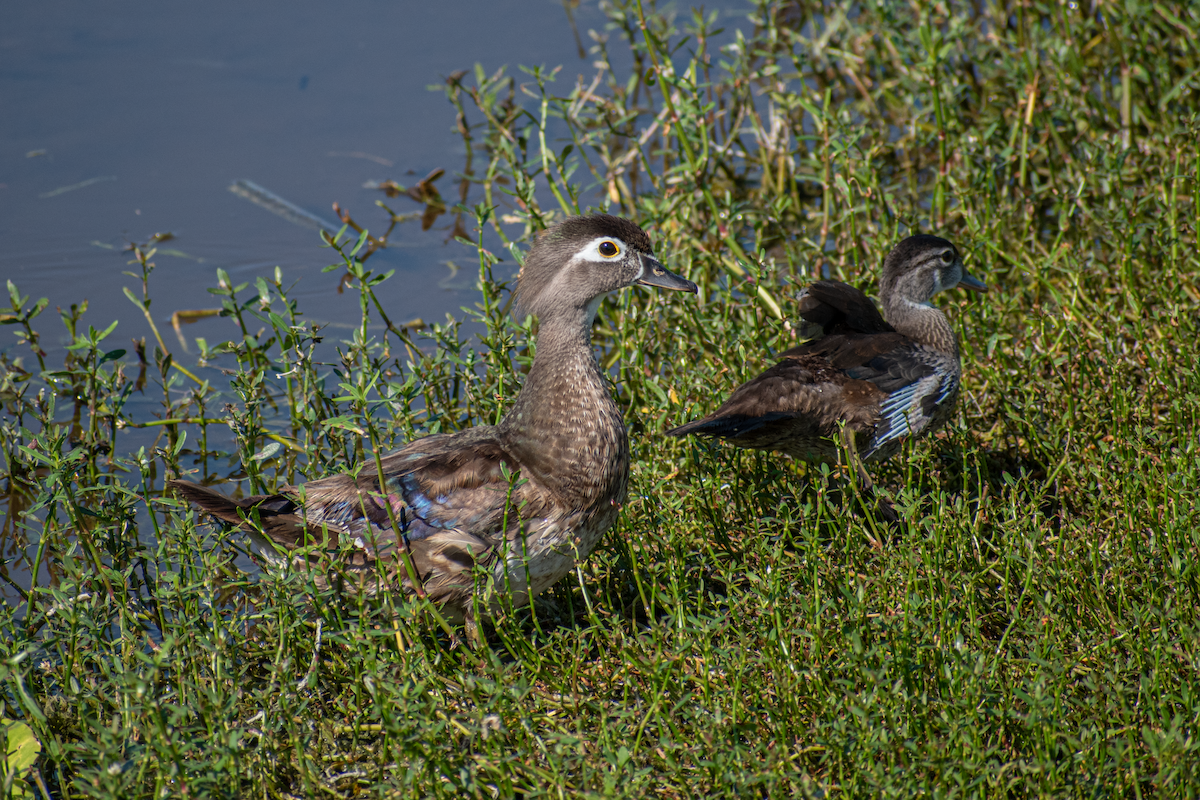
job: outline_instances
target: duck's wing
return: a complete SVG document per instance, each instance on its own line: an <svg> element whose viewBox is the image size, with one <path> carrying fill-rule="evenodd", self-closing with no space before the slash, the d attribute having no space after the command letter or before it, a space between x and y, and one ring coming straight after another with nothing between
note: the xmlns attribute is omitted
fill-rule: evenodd
<svg viewBox="0 0 1200 800"><path fill-rule="evenodd" d="M342 569L376 572L379 560L388 559L387 572L402 584L408 582L397 557L402 549L408 550L432 600L452 603L471 587L470 569L477 564L490 562L503 538L506 513L514 527L518 518L517 503L507 502L521 494L510 491L510 482L519 467L502 446L492 428L474 428L459 433L427 436L381 458L383 479L372 461L355 475L339 474L283 490L280 494L234 501L215 491L184 481L172 481L174 488L206 512L264 538L285 552L316 545L319 550L343 552ZM538 509L521 509L523 518Z"/></svg>
<svg viewBox="0 0 1200 800"><path fill-rule="evenodd" d="M804 323L801 334L817 338L783 352L777 364L738 388L716 412L666 432L675 436L695 434L724 438L742 447L779 450L797 455L828 453L832 445L824 441L836 435L840 423L868 436L861 454L864 458L904 437L922 432L934 417L935 410L955 394L958 384L956 362L945 354L931 350L891 328L864 292L838 281L816 281L801 293L797 304Z"/></svg>
<svg viewBox="0 0 1200 800"><path fill-rule="evenodd" d="M957 391L957 372L949 368L945 354L935 352L894 331L871 334L855 333L833 334L784 352L777 364L738 388L718 410L705 417L666 432L671 435L697 434L722 438L744 447L779 450L797 455L828 453L831 446L818 441L836 436L839 423L867 435L861 455L865 458L906 436L917 434L928 427L936 409Z"/></svg>
<svg viewBox="0 0 1200 800"><path fill-rule="evenodd" d="M902 334L892 332L871 335L859 334L834 335L787 351L791 354L809 354L825 358L833 367L842 371L848 378L869 383L884 393L877 406L878 415L872 438L862 452L864 459L908 436L922 433L935 418L937 410L956 395L958 387L957 361L953 356L926 347Z"/></svg>
<svg viewBox="0 0 1200 800"><path fill-rule="evenodd" d="M873 302L860 290L841 281L815 281L800 292L797 302L798 312L804 323L801 327L801 335L805 338L810 338L840 334L880 334L894 332L893 328L886 322Z"/></svg>
<svg viewBox="0 0 1200 800"><path fill-rule="evenodd" d="M784 352L777 364L738 388L716 412L668 431L668 435L698 434L725 438L750 447L769 447L750 443L757 438L767 442L790 431L798 435L824 436L842 419L858 427L870 425L868 411L883 398L872 387L855 384L841 370L887 350L904 340L883 318L874 304L861 290L840 281L815 281L800 292L797 303L802 321L801 336L815 340Z"/></svg>
<svg viewBox="0 0 1200 800"><path fill-rule="evenodd" d="M720 408L707 416L668 431L668 435L679 436L694 434L723 438L743 447L780 450L803 456L807 453L816 454L827 448L817 440L836 434L838 422L844 422L856 429L869 430L874 423L877 408L886 395L869 382L852 379L821 354L788 352L778 363L736 389Z"/></svg>
<svg viewBox="0 0 1200 800"><path fill-rule="evenodd" d="M802 336L818 338L781 354L779 363L737 388L716 412L665 432L673 437L694 434L723 438L745 447L786 450L777 443L790 438L818 438L831 435L840 421L868 431L874 422L873 414L884 397L874 386L858 381L844 371L847 366L857 365L908 340L892 328L862 291L839 281L817 281L804 288L798 299Z"/></svg>
<svg viewBox="0 0 1200 800"><path fill-rule="evenodd" d="M869 381L888 394L879 407L879 419L875 427L874 438L862 454L865 459L909 436L920 435L939 419L939 410L953 401L958 392L959 376L957 360L943 353L912 343L885 356L876 357L863 365L847 371L858 378Z"/></svg>

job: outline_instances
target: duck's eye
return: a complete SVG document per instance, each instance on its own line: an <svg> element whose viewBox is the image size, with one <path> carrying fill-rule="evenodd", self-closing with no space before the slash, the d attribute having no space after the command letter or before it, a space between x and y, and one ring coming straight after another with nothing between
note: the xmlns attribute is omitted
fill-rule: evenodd
<svg viewBox="0 0 1200 800"><path fill-rule="evenodd" d="M941 258L944 263L948 265L954 262L954 251L950 250L946 250L941 254Z"/></svg>
<svg viewBox="0 0 1200 800"><path fill-rule="evenodd" d="M600 254L608 258L614 257L620 252L618 247L614 242L606 240L600 243L598 247L598 250Z"/></svg>

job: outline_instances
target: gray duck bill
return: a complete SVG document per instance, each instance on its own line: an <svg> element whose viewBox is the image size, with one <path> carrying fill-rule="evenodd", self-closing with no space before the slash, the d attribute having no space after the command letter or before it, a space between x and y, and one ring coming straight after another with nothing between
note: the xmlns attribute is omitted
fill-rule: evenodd
<svg viewBox="0 0 1200 800"><path fill-rule="evenodd" d="M984 293L988 292L989 287L985 283L971 275L964 270L957 287L968 289L977 292Z"/></svg>
<svg viewBox="0 0 1200 800"><path fill-rule="evenodd" d="M671 290L698 293L698 288L696 284L668 270L658 261L643 254L642 258L643 270L642 276L635 283Z"/></svg>

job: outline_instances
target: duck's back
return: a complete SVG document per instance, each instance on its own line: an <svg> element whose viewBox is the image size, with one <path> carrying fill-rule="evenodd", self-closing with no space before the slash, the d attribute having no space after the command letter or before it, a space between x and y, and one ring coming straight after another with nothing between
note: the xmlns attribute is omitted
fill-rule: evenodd
<svg viewBox="0 0 1200 800"><path fill-rule="evenodd" d="M800 334L816 338L782 353L777 364L738 388L718 410L708 416L667 432L672 435L700 434L726 439L740 447L779 451L808 461L836 458L835 438L842 424L859 434L859 450L864 458L885 458L895 451L903 439L943 422L951 410L958 383L958 354L936 351L893 329L862 291L838 281L817 281L804 290L797 305L804 324Z"/></svg>

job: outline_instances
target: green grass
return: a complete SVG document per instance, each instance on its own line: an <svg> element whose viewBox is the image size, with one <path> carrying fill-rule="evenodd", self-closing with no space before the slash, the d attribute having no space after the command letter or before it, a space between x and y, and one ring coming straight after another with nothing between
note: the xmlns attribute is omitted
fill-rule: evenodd
<svg viewBox="0 0 1200 800"><path fill-rule="evenodd" d="M631 49L633 70L571 78L545 70L455 75L444 87L469 145L459 229L494 251L577 209L599 208L641 220L666 264L701 284L701 301L629 291L603 308L595 337L630 425L635 456L629 505L597 554L528 610L497 619L482 653L454 647L423 614L397 596L363 601L316 595L305 574L270 578L233 565L239 538L205 526L160 487L173 474L234 475L247 493L329 473L418 434L496 420L518 388L531 328L506 317L502 270L479 248L481 342L452 322L418 337L382 316L377 275L341 243L348 283L362 295L362 326L334 349L306 324L280 276L216 289L245 336L201 349L201 365L152 342L139 360L112 349L79 308L62 315L74 345L60 370L38 350L39 306L16 292L3 319L26 343L4 355L5 569L37 576L23 603L2 609L0 717L28 723L43 748L35 769L12 785L44 785L54 797L527 796L1192 796L1200 793L1200 515L1191 494L1200 483L1200 226L1199 10L1188 2L1029 3L761 4L732 49L710 48L715 18L615 3L596 57ZM836 471L664 437L661 429L706 411L788 344L796 287L823 272L871 288L886 249L915 228L950 237L993 291L984 297L938 296L962 334L966 386L953 424L874 471L908 522L882 530ZM132 298L151 320L153 242L135 252L146 282ZM134 391L163 396L156 417L133 416L125 406ZM125 432L136 427L156 443L130 453Z"/></svg>

